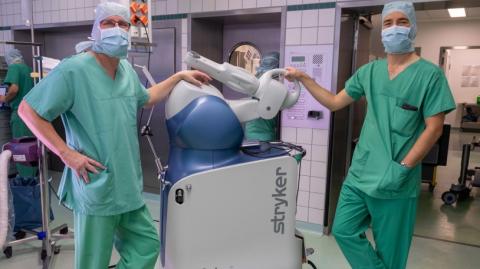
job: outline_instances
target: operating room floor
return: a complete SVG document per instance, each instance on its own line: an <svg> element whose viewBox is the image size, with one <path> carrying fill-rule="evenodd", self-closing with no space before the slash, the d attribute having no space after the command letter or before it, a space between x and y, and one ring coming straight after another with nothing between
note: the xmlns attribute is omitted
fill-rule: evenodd
<svg viewBox="0 0 480 269"><path fill-rule="evenodd" d="M448 159L446 168L439 166L437 172L437 185L433 193L428 191L428 185L424 183L418 205L415 231L415 235L427 238L431 238L465 244L478 246L480 252L480 188L473 189L470 199L458 202L452 206L445 205L441 199L442 194L449 189L452 183L456 183L460 173L460 167L462 151L462 144L471 142L473 136L479 137L480 133L471 133L452 130L450 140ZM480 150L471 151L469 169L480 166Z"/></svg>
<svg viewBox="0 0 480 269"><path fill-rule="evenodd" d="M455 268L470 269L479 268L480 262L480 248L454 243L422 238L418 237L414 237L408 267L410 269L443 268ZM315 249L315 253L310 258L317 266L317 268L332 269L347 269L349 267L335 242L334 238L330 236L325 236L305 231L306 245ZM0 268L11 269L38 269L42 268L39 259L39 242L19 246L14 249L14 256L8 260L4 256L0 257ZM73 268L74 257L73 244L73 240L60 241L61 248L61 252L55 257L53 269L68 269ZM67 223L71 228L73 224L72 214L65 209L57 205L56 201L52 201L56 219L53 224ZM146 202L154 218L158 220L159 214L158 196L146 194ZM118 260L118 254L114 251L111 264ZM311 269L306 264L301 269ZM161 269L160 265L157 263L156 269Z"/></svg>
<svg viewBox="0 0 480 269"><path fill-rule="evenodd" d="M462 143L470 141L473 134L457 132L453 131L451 137L449 158L447 167L440 167L438 171L438 185L434 193L429 193L425 185L420 199L415 232L407 268L412 269L443 268L452 268L471 269L480 267L480 215L480 189L474 192L476 198L450 207L443 206L440 195L457 179L461 153L460 148ZM334 238L310 232L305 232L306 245L315 249L315 253L310 258L319 268L330 269L345 269L350 268L337 245ZM14 256L8 260L0 254L0 268L11 269L42 269L39 259L39 242L19 246L14 248ZM58 242L61 247L61 252L55 257L53 269L68 269L73 268L74 251L72 239ZM71 212L60 206L54 197L52 204L55 215L55 220L52 225L66 223L73 228L73 218ZM154 219L159 220L159 195L145 194L145 199ZM480 165L480 152L472 153L471 162ZM111 264L118 260L118 254L114 251ZM309 265L304 265L302 269L310 269ZM161 268L157 262L157 269Z"/></svg>

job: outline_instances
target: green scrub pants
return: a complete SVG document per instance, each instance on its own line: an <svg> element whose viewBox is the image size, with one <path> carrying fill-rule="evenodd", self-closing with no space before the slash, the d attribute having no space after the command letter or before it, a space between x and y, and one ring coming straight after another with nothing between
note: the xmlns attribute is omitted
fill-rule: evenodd
<svg viewBox="0 0 480 269"><path fill-rule="evenodd" d="M12 136L13 138L17 138L25 136L29 136L32 137L34 136L30 130L28 128L23 121L18 115L17 111L13 111L11 115L11 119L10 121ZM19 164L16 164L16 169L19 175L23 177L32 177L36 176L37 171L37 167L32 167Z"/></svg>
<svg viewBox="0 0 480 269"><path fill-rule="evenodd" d="M397 199L378 199L370 197L356 188L345 184L342 187L333 227L333 233L339 246L353 269L402 269L406 268L409 250L411 244L416 216L417 198ZM371 224L376 247L374 248L368 240L365 233Z"/></svg>
<svg viewBox="0 0 480 269"><path fill-rule="evenodd" d="M96 216L74 213L75 227L75 269L104 269L108 268L111 257L113 244L121 257L116 266L117 269L154 269L159 252L160 244L157 231L150 214L145 205L141 208L130 212L112 216Z"/></svg>

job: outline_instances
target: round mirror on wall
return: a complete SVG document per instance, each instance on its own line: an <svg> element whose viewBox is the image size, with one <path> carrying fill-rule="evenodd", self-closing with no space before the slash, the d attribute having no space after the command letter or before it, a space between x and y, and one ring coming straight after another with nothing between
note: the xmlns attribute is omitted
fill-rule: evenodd
<svg viewBox="0 0 480 269"><path fill-rule="evenodd" d="M230 53L229 58L229 63L236 66L246 69L250 73L254 75L256 74L256 70L260 64L261 54L258 48L253 44L249 42L240 42L233 47Z"/></svg>

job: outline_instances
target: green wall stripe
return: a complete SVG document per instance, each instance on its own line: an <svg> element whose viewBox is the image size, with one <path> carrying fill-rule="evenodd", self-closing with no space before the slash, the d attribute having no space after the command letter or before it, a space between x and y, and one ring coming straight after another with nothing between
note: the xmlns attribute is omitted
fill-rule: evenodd
<svg viewBox="0 0 480 269"><path fill-rule="evenodd" d="M305 10L324 9L335 8L337 3L333 2L329 2L327 3L319 3L309 4L293 5L287 6L287 11L298 11ZM181 19L185 19L189 16L188 15L187 13L182 13L178 14L160 15L152 16L152 20L154 21L169 20Z"/></svg>
<svg viewBox="0 0 480 269"><path fill-rule="evenodd" d="M175 14L163 15L152 16L152 20L154 21L167 20L182 19L186 19L188 15L189 14L183 13L179 14Z"/></svg>
<svg viewBox="0 0 480 269"><path fill-rule="evenodd" d="M327 3L319 3L309 4L295 5L291 5L287 7L287 11L298 11L305 10L322 9L335 8L336 4L335 2L329 2ZM182 13L178 14L160 15L152 16L152 20L155 21L168 20L181 19L185 19L189 16L188 15L187 13ZM11 29L10 25L5 27L0 27L0 31L11 30Z"/></svg>
<svg viewBox="0 0 480 269"><path fill-rule="evenodd" d="M330 2L326 3L319 3L309 4L295 5L291 5L287 7L287 11L298 11L305 10L324 9L334 8L336 7L336 3L334 2Z"/></svg>

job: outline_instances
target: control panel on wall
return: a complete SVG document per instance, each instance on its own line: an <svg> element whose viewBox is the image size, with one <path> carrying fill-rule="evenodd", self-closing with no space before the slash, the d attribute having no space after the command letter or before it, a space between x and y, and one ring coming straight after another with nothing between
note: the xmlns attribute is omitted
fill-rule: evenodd
<svg viewBox="0 0 480 269"><path fill-rule="evenodd" d="M153 39L152 38L152 13L152 9L151 0L127 0L126 3L129 7L130 11L130 24L131 22L130 35L133 42L151 43Z"/></svg>
<svg viewBox="0 0 480 269"><path fill-rule="evenodd" d="M324 88L331 90L332 69L333 45L315 45L313 46L290 46L286 47L285 60L285 66L291 66L305 72ZM330 121L330 111L318 103L308 91L302 86L300 97L296 105L289 109L282 112L282 126L287 127L310 128L328 129ZM287 82L290 90L294 90L294 84Z"/></svg>

